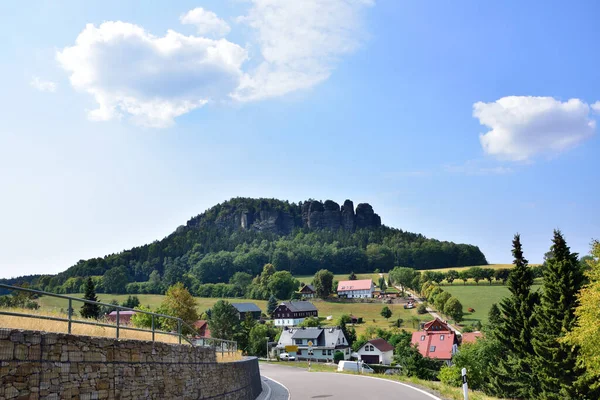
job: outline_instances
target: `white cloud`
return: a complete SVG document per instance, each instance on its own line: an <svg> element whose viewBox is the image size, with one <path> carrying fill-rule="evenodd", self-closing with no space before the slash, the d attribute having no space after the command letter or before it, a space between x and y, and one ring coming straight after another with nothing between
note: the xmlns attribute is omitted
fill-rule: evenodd
<svg viewBox="0 0 600 400"><path fill-rule="evenodd" d="M262 61L256 68L244 75L243 82L233 97L243 101L254 100L282 95L296 90L310 88L327 79L336 65L340 57L355 50L359 45L363 36L361 14L362 10L375 3L371 0L304 0L300 1L278 0L252 0L253 5L248 15L237 19L256 30L256 40L260 50Z"/></svg>
<svg viewBox="0 0 600 400"><path fill-rule="evenodd" d="M30 85L31 86L37 90L43 92L55 92L57 88L57 84L55 82L43 80L39 77L35 76L31 78Z"/></svg>
<svg viewBox="0 0 600 400"><path fill-rule="evenodd" d="M473 116L479 119L480 123L492 129L486 133L480 136L480 142L485 152L500 159L516 161L527 161L539 154L554 154L559 153L580 143L593 135L596 127L596 121L590 118L590 106L579 99L572 99L562 102L551 97L509 96L490 103L479 102L474 104ZM597 102L592 108L599 107Z"/></svg>
<svg viewBox="0 0 600 400"><path fill-rule="evenodd" d="M591 105L591 108L596 112L600 112L600 101L596 101L595 103Z"/></svg>
<svg viewBox="0 0 600 400"><path fill-rule="evenodd" d="M137 25L117 21L104 23L97 27L89 23L79 35L74 46L67 47L57 53L57 58L64 69L70 72L70 81L74 88L92 94L98 104L98 108L89 112L90 120L107 120L121 116L123 112L131 115L135 122L144 126L161 127L170 125L174 118L202 106L208 102L222 100L238 86L242 75L241 66L248 56L245 49L224 39L217 40L183 35L170 30L162 37L153 36Z"/></svg>
<svg viewBox="0 0 600 400"><path fill-rule="evenodd" d="M98 26L88 24L78 36L74 45L57 52L57 58L62 67L69 72L72 86L93 96L98 104L97 108L87 112L91 120L107 120L129 116L138 124L154 127L168 126L175 118L213 101L235 100L242 101L258 100L312 87L328 78L342 56L355 50L362 42L361 11L375 2L371 0L304 0L300 2L284 0L252 0L248 14L237 19L252 29L246 48L225 39L216 40L199 36L185 36L170 29L164 37L154 36L139 26L119 21L105 22ZM229 25L215 14L197 7L180 17L183 24L195 24L200 35L223 35L229 32ZM243 71L242 66L250 57L247 49L256 47L261 51L251 59L253 67Z"/></svg>
<svg viewBox="0 0 600 400"><path fill-rule="evenodd" d="M219 18L215 13L204 9L202 7L198 7L189 11L182 16L181 16L180 20L182 24L186 24L195 25L199 35L213 35L216 37L222 37L227 35L230 31L230 26L224 20Z"/></svg>

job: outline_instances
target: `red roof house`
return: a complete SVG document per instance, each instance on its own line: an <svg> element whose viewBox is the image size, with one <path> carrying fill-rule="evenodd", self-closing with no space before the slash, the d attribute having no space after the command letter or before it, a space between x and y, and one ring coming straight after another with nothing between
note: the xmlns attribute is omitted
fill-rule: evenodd
<svg viewBox="0 0 600 400"><path fill-rule="evenodd" d="M131 323L131 317L137 313L134 311L126 311L122 310L124 311L119 311L119 325L130 325ZM107 322L108 321L116 324L117 315L117 311L113 311L106 315Z"/></svg>
<svg viewBox="0 0 600 400"><path fill-rule="evenodd" d="M211 337L211 333L209 328L208 327L208 321L204 320L198 320L193 324L194 328L196 328L198 332L198 336L201 337L205 337L209 338Z"/></svg>
<svg viewBox="0 0 600 400"><path fill-rule="evenodd" d="M457 349L458 341L455 334L446 323L436 318L436 319L425 324L422 330L413 333L411 343L418 346L419 352L425 357L447 361L450 361Z"/></svg>
<svg viewBox="0 0 600 400"><path fill-rule="evenodd" d="M367 279L365 280L356 280L340 281L338 284L337 291L338 297L357 298L369 298L373 297L374 285L372 279Z"/></svg>

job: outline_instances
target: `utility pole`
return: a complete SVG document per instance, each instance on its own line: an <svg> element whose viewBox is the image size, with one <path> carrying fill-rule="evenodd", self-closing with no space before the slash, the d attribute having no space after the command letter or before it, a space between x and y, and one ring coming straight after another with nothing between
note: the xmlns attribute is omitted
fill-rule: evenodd
<svg viewBox="0 0 600 400"><path fill-rule="evenodd" d="M468 400L468 391L467 374L467 370L466 368L462 368L462 376L463 388L464 400Z"/></svg>
<svg viewBox="0 0 600 400"><path fill-rule="evenodd" d="M269 341L269 337L266 337L266 354L267 360L268 362L270 358L269 357L269 345L268 347Z"/></svg>

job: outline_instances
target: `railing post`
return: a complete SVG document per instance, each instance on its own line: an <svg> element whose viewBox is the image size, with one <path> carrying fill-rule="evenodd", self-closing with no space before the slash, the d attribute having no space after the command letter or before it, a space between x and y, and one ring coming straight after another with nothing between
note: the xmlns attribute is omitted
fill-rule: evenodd
<svg viewBox="0 0 600 400"><path fill-rule="evenodd" d="M182 333L181 324L181 319L176 320L178 321L178 332L179 344L181 344L181 337Z"/></svg>
<svg viewBox="0 0 600 400"><path fill-rule="evenodd" d="M72 301L73 300L69 299L68 304L68 333L71 334L72 330L72 311L73 313L72 305Z"/></svg>
<svg viewBox="0 0 600 400"><path fill-rule="evenodd" d="M120 311L118 308L116 311L116 337L118 340L119 336L119 332L120 318Z"/></svg>
<svg viewBox="0 0 600 400"><path fill-rule="evenodd" d="M152 316L152 340L154 343L155 339L155 318L154 314L150 315Z"/></svg>

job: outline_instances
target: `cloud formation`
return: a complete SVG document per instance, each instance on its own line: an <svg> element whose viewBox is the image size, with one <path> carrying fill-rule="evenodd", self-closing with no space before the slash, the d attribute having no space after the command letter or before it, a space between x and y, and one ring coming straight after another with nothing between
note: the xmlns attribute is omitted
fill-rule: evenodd
<svg viewBox="0 0 600 400"><path fill-rule="evenodd" d="M490 103L478 102L473 105L473 116L490 129L487 133L480 135L480 141L485 153L501 159L513 161L527 161L538 155L547 155L556 154L573 147L592 136L595 132L596 121L590 118L590 106L579 99L572 99L562 102L551 97L509 96ZM596 108L597 103L591 107Z"/></svg>
<svg viewBox="0 0 600 400"><path fill-rule="evenodd" d="M356 50L365 36L362 30L362 12L366 7L374 5L374 0L307 0L299 1L277 0L253 0L253 6L247 16L238 18L241 23L248 24L256 33L256 41L260 49L262 61L256 68L244 75L241 85L235 93L235 97L240 100L255 100L283 95L296 90L310 88L327 79L341 57Z"/></svg>
<svg viewBox="0 0 600 400"><path fill-rule="evenodd" d="M201 7L199 7L189 11L180 17L180 23L194 25L199 35L211 35L215 37L225 37L230 31L230 27L228 23L221 19L213 12L206 10Z"/></svg>
<svg viewBox="0 0 600 400"><path fill-rule="evenodd" d="M43 80L39 77L35 76L31 78L30 85L31 86L37 90L43 92L55 92L57 88L57 84L55 82Z"/></svg>
<svg viewBox="0 0 600 400"><path fill-rule="evenodd" d="M250 101L284 95L293 91L310 88L328 78L342 56L355 50L362 43L361 10L373 4L373 0L304 0L300 2L284 0L252 0L247 15L237 18L241 25L250 27L251 34L244 47L225 39L208 38L201 36L186 36L170 29L163 37L154 36L139 25L118 21L105 22L98 26L88 24L73 44L56 53L59 63L70 75L70 82L75 89L91 94L98 104L98 108L87 112L91 120L107 120L129 116L138 124L151 127L163 127L172 124L175 118L211 102L226 101ZM181 23L195 25L199 35L223 36L229 32L230 26L215 14L201 8L196 8L181 16ZM254 55L247 49L255 49L259 51ZM244 71L243 65L252 64Z"/></svg>
<svg viewBox="0 0 600 400"><path fill-rule="evenodd" d="M248 56L245 49L224 39L217 40L184 35L170 30L164 37L155 37L139 26L118 21L102 23L98 28L89 23L79 35L74 46L65 48L57 54L57 59L64 69L70 72L70 81L73 87L93 95L98 104L98 108L88 112L91 120L109 120L127 113L140 125L152 127L162 127L170 125L174 118L202 106L210 101L220 101L238 86L242 75L241 66Z"/></svg>

